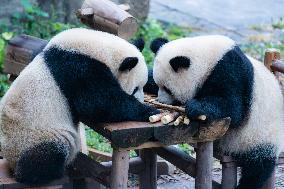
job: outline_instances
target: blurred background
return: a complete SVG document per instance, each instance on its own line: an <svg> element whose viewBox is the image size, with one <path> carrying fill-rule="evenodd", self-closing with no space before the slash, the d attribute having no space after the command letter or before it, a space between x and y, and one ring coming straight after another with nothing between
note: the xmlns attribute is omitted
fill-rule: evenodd
<svg viewBox="0 0 284 189"><path fill-rule="evenodd" d="M223 0L147 0L114 0L115 3L122 4L126 3L130 5L130 13L139 20L139 29L135 37L143 37L146 42L146 48L142 51L150 68L151 67L153 56L149 49L149 45L150 41L157 37L165 37L171 40L187 36L192 36L208 34L221 34L229 36L239 43L243 51L262 61L265 49L273 47L280 49L284 55L284 0L256 0L252 1L242 0L227 1ZM87 27L82 25L75 15L75 11L80 8L83 0L0 0L0 96L1 98L9 87L7 76L2 71L5 52L5 47L10 39L14 36L21 34L26 34L45 39L49 39L60 31L70 28L77 27ZM194 183L193 179L177 170L171 175L160 176L158 183L160 188L191 188ZM107 140L92 130L86 128L88 146L107 153L112 153L111 146ZM277 188L284 188L284 168L280 167L277 173ZM217 163L214 167L214 177L217 181L222 173L220 167ZM188 144L182 144L178 146L187 153L194 154L193 150ZM135 179L130 179L129 187L135 187L136 183ZM135 151L130 154L135 157Z"/></svg>

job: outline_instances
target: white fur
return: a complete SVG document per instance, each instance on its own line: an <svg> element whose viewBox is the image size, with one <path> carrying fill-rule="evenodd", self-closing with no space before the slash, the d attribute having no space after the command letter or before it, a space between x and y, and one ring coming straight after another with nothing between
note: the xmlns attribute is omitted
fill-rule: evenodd
<svg viewBox="0 0 284 189"><path fill-rule="evenodd" d="M158 52L154 61L153 73L155 81L161 89L164 85L171 91L178 101L185 103L186 100L192 98L195 94L197 88L202 85L217 63L223 56L226 52L234 47L235 42L227 37L215 35L209 36L202 36L198 37L186 38L176 40L166 43ZM191 62L190 69L186 70L182 70L177 73L170 67L169 61L176 56L185 56L190 58ZM168 99L168 102L172 101L172 99ZM162 101L166 102L164 97Z"/></svg>
<svg viewBox="0 0 284 189"><path fill-rule="evenodd" d="M283 97L280 88L279 84L275 78L264 65L264 64L250 57L249 57L254 69L254 78L252 106L250 112L248 122L243 126L237 129L233 129L228 131L226 135L222 139L220 143L223 150L227 152L242 152L248 149L263 143L267 143L275 145L276 149L276 153L279 154L283 148L284 130L284 122Z"/></svg>
<svg viewBox="0 0 284 189"><path fill-rule="evenodd" d="M166 44L159 50L154 62L154 78L160 88L158 97L161 101L170 103L173 102L173 97L166 95L162 88L164 86L171 90L175 98L183 103L193 98L198 87L201 87L210 74L212 70L223 56L227 52L235 46L235 42L228 38L223 36L199 36L201 37L186 38L173 41ZM249 118L246 124L236 129L230 129L220 142L220 148L227 152L242 152L261 144L266 143L273 144L276 148L276 153L279 154L283 145L284 134L283 99L279 85L275 78L265 67L261 62L249 57L252 63L254 72L254 78L252 106L249 114ZM186 56L190 58L191 64L188 70L182 70L177 73L174 72L169 63L169 60L177 56Z"/></svg>
<svg viewBox="0 0 284 189"><path fill-rule="evenodd" d="M90 56L90 57L98 60L108 66L115 77L119 82L123 90L129 94L132 94L133 91L138 85L140 89L138 92L140 92L140 96L144 93L140 91L147 82L147 76L148 70L143 56L140 52L136 47L125 40L114 35L104 32L87 29L79 28L74 29L66 30L53 37L49 43L45 48L46 50L54 46L60 47L65 50L74 51ZM137 57L139 61L137 65L129 72L119 72L118 69L123 60L128 57Z"/></svg>
<svg viewBox="0 0 284 189"><path fill-rule="evenodd" d="M1 100L0 113L1 145L3 154L13 169L22 151L25 150L34 145L44 141L60 141L71 147L71 151L67 163L69 163L75 156L79 149L77 127L73 123L66 99L62 94L59 88L56 84L46 65L41 55L38 55L21 73Z"/></svg>

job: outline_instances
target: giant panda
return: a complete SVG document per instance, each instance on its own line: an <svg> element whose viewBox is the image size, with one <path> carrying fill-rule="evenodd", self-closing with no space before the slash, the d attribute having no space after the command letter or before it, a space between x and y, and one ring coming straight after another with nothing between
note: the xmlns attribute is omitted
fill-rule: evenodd
<svg viewBox="0 0 284 189"><path fill-rule="evenodd" d="M114 35L98 31L78 28L64 31L52 38L42 52L36 56L30 64L23 70L2 99L0 106L1 149L4 157L8 160L10 167L14 170L16 181L32 184L45 183L62 176L64 170L72 161L79 150L78 127L79 120L95 129L97 123L127 121L125 120L146 121L150 115L157 113L156 109L142 104L143 98L143 87L147 81L147 68L144 58L137 47ZM142 50L140 41L137 45Z"/></svg>
<svg viewBox="0 0 284 189"><path fill-rule="evenodd" d="M153 79L148 82L147 87L158 94L158 100L164 103L173 104L180 103L185 105L186 113L190 119L195 119L200 115L206 115L209 121L230 116L231 120L230 127L228 131L217 144L218 149L223 153L234 157L242 167L242 175L237 188L242 189L260 189L264 183L270 176L275 166L276 160L279 154L282 149L284 137L283 108L283 99L279 85L273 74L268 71L262 63L252 58L245 55L234 41L228 37L217 35L211 35L207 36L203 36L184 38L168 42L166 39L160 38L154 40L151 45L151 49L156 55L154 60L153 73ZM157 85L157 89L153 88L153 80Z"/></svg>

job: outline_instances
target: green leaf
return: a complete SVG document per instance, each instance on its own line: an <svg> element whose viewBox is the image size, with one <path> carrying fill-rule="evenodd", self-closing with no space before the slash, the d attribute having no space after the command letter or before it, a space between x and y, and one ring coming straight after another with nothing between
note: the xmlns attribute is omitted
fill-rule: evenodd
<svg viewBox="0 0 284 189"><path fill-rule="evenodd" d="M6 32L2 33L2 38L8 41L9 40L13 37L14 33L12 32Z"/></svg>

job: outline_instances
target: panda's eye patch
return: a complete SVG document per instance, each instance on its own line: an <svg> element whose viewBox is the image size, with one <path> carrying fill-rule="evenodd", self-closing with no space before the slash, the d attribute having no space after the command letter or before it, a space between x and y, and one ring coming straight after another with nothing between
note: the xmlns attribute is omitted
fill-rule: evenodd
<svg viewBox="0 0 284 189"><path fill-rule="evenodd" d="M139 87L136 87L132 93L131 95L133 96L137 91L138 91Z"/></svg>
<svg viewBox="0 0 284 189"><path fill-rule="evenodd" d="M164 85L163 89L165 90L165 92L172 96L172 92L166 87Z"/></svg>
<svg viewBox="0 0 284 189"><path fill-rule="evenodd" d="M178 56L173 58L172 58L169 63L170 63L171 66L175 72L179 72L177 71L182 68L186 69L189 68L190 64L190 59L188 57L182 56Z"/></svg>
<svg viewBox="0 0 284 189"><path fill-rule="evenodd" d="M136 57L128 57L124 59L119 68L119 71L129 71L134 68L137 64L138 62L138 58Z"/></svg>

